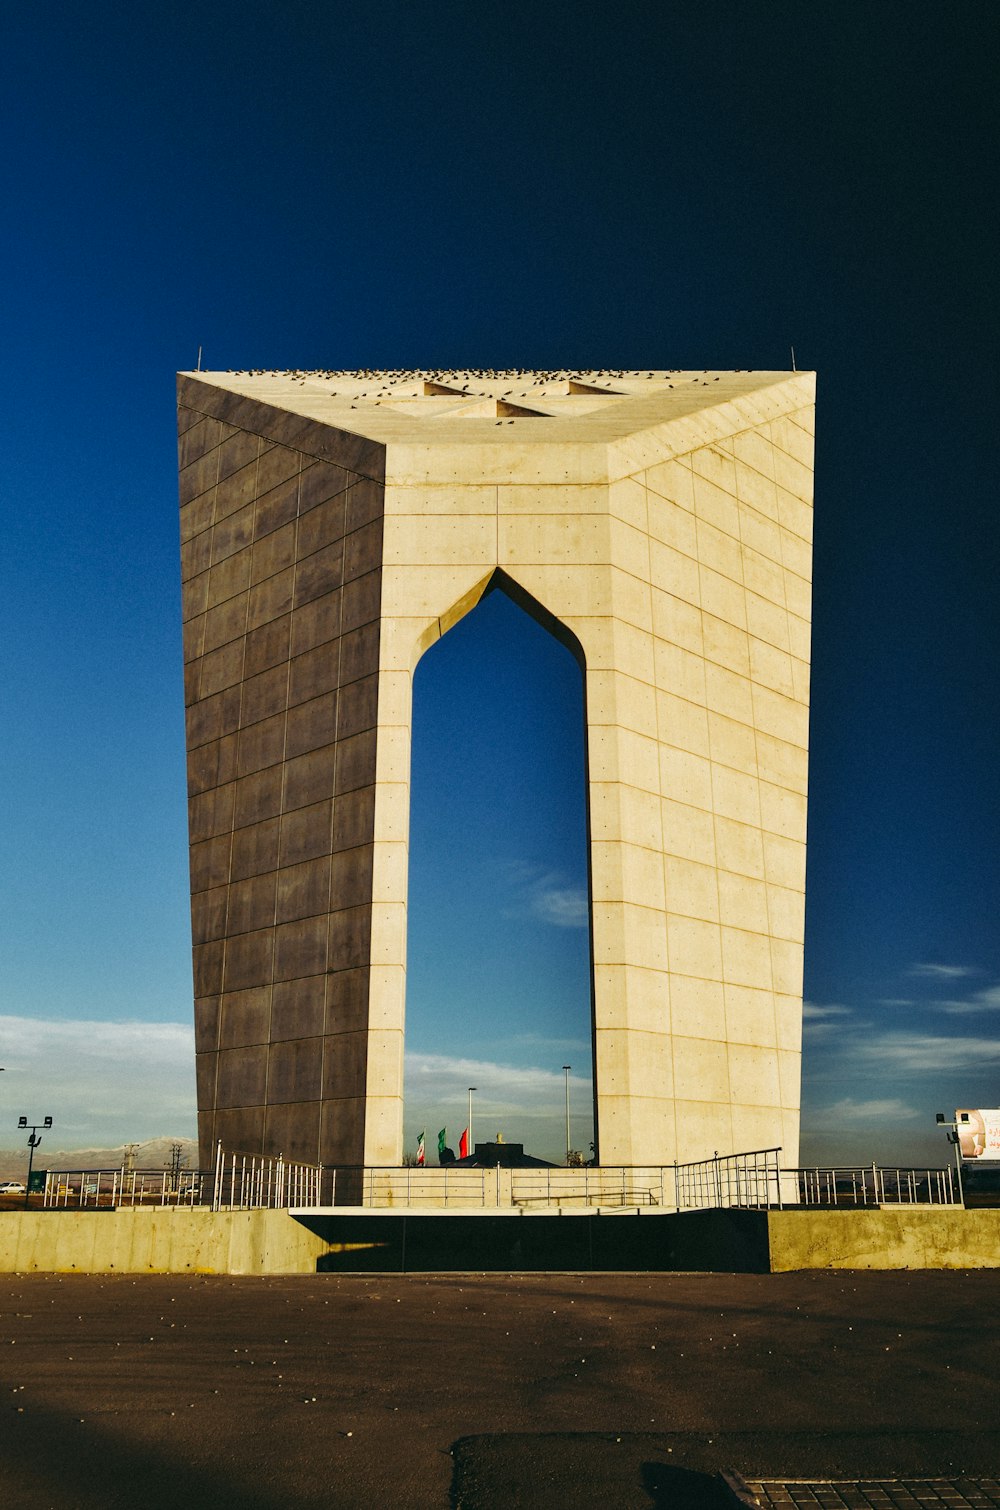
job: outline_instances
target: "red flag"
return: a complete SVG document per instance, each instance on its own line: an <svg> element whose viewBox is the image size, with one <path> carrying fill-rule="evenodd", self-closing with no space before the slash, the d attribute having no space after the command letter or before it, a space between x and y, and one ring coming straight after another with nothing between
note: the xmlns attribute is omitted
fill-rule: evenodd
<svg viewBox="0 0 1000 1510"><path fill-rule="evenodd" d="M469 1156L469 1132L467 1127L461 1135L459 1147L459 1158L464 1159Z"/></svg>

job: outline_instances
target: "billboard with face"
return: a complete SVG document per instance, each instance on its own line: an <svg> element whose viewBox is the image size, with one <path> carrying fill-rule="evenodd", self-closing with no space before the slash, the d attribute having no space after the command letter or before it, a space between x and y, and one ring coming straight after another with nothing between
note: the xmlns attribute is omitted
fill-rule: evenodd
<svg viewBox="0 0 1000 1510"><path fill-rule="evenodd" d="M955 1114L956 1127L958 1134L961 1157L968 1160L1000 1160L1000 1109L958 1109Z"/></svg>

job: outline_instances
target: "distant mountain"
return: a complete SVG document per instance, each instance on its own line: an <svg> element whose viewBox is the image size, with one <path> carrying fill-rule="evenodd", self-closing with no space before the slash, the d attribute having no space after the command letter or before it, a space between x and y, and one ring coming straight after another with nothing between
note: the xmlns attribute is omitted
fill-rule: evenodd
<svg viewBox="0 0 1000 1510"><path fill-rule="evenodd" d="M121 1168L125 1157L125 1146L66 1150L51 1150L43 1144L36 1152L34 1163L36 1168L69 1170L98 1169L114 1170ZM133 1153L133 1167L145 1169L158 1169L169 1167L172 1147L175 1143L181 1146L182 1168L195 1169L198 1163L198 1143L193 1138L162 1136L136 1143ZM0 1180L24 1179L28 1162L28 1147L0 1150Z"/></svg>

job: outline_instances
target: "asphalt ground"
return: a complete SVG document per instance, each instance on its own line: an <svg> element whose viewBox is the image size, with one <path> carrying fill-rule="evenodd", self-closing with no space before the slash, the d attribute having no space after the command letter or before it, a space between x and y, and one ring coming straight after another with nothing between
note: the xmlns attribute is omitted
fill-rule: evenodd
<svg viewBox="0 0 1000 1510"><path fill-rule="evenodd" d="M491 1510L654 1506L709 1510L727 1503L713 1474L731 1467L748 1479L976 1479L1000 1470L1000 1271L889 1273L830 1271L774 1275L426 1275L272 1277L0 1276L0 1505L5 1510L146 1510L314 1507Z"/></svg>

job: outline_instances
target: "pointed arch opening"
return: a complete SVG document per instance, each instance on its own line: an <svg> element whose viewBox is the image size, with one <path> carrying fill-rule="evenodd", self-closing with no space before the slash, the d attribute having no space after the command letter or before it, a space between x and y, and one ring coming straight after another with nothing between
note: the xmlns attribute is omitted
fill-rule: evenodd
<svg viewBox="0 0 1000 1510"><path fill-rule="evenodd" d="M461 1134L468 1124L468 1090L473 1086L474 1142L493 1141L497 1133L534 1155L562 1165L569 1153L588 1160L594 1140L593 1007L584 659L578 640L508 575L499 571L441 624L442 634L422 655L414 676L413 701L403 1146L411 1155L424 1131L428 1163L437 1163L438 1132L447 1129L446 1146L459 1155Z"/></svg>

